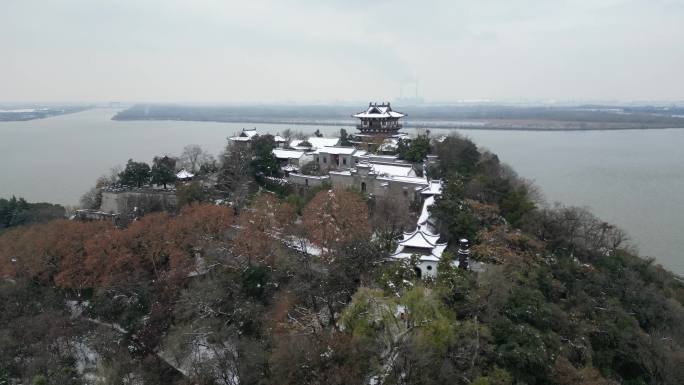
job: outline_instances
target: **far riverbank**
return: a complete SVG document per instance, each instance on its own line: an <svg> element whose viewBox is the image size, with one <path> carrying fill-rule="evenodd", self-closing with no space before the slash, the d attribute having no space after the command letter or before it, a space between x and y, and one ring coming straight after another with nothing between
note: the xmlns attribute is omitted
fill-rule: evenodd
<svg viewBox="0 0 684 385"><path fill-rule="evenodd" d="M396 105L395 109L407 115L402 121L405 127L422 128L538 131L569 131L659 129L678 127L684 127L684 110L676 107L659 108L655 107L571 106L555 107L491 105L468 105L446 106L431 105L419 106L404 106ZM146 120L161 121L214 122L233 123L347 126L353 127L359 122L351 116L357 106L324 105L308 106L290 105L216 106L152 105L137 105L119 112L112 119L130 121Z"/></svg>

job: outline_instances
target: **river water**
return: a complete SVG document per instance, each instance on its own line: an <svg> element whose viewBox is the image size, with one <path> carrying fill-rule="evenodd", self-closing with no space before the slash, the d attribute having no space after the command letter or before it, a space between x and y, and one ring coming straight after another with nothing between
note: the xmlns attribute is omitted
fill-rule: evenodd
<svg viewBox="0 0 684 385"><path fill-rule="evenodd" d="M528 131L457 130L475 141L478 145L498 154L501 160L509 164L523 177L533 180L541 189L547 201L587 207L598 216L625 229L643 255L654 256L658 262L678 273L684 275L684 152L684 129L656 130L532 132ZM271 124L164 121L111 121L116 109L94 109L83 112L24 122L0 122L0 197L21 196L31 201L44 201L73 205L98 177L117 165L124 165L129 158L150 162L153 156L163 154L179 155L186 144L198 144L217 156L226 145L226 138L246 127L255 127L262 132L276 133L287 128L309 132L319 129L326 135L337 135L340 126L300 126ZM454 131L434 129L433 135Z"/></svg>

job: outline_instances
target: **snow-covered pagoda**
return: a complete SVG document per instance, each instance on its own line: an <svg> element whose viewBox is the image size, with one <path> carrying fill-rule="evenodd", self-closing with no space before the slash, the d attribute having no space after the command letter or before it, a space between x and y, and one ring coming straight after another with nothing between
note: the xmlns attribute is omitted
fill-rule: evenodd
<svg viewBox="0 0 684 385"><path fill-rule="evenodd" d="M436 276L437 270L437 266L448 243L438 243L439 235L431 233L419 227L411 233L404 233L398 244L396 251L390 256L391 259L398 260L409 259L415 255L418 257L418 264L416 267L416 272L419 277L432 277Z"/></svg>
<svg viewBox="0 0 684 385"><path fill-rule="evenodd" d="M355 127L360 131L361 135L380 136L388 137L396 134L403 127L399 120L406 115L392 110L389 102L380 104L370 102L367 110L353 115L353 117L360 119L360 123Z"/></svg>

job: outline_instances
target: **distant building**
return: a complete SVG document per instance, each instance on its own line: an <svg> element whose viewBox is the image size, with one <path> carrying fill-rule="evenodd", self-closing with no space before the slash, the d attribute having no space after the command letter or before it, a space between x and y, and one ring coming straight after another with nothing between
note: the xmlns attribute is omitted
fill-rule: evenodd
<svg viewBox="0 0 684 385"><path fill-rule="evenodd" d="M243 129L239 135L235 136L229 138L232 142L246 144L250 143L253 139L260 136L255 127L251 129ZM285 147L287 140L279 135L273 136L276 147L281 148Z"/></svg>
<svg viewBox="0 0 684 385"><path fill-rule="evenodd" d="M400 120L405 114L392 110L390 103L369 103L367 110L353 115L352 116L361 120L356 126L359 132L350 135L350 139L354 144L361 145L368 149L373 151L377 150L384 153L391 153L396 150L396 140L387 140L393 138L395 138L400 135L398 132L402 127Z"/></svg>
<svg viewBox="0 0 684 385"><path fill-rule="evenodd" d="M182 181L188 181L193 179L195 175L192 173L184 169L181 169L176 175L177 180Z"/></svg>
<svg viewBox="0 0 684 385"><path fill-rule="evenodd" d="M360 123L356 127L362 134L369 135L382 135L388 137L397 134L402 127L402 125L398 120L406 115L399 112L393 111L389 103L378 104L376 103L369 103L368 110L352 115L360 120Z"/></svg>
<svg viewBox="0 0 684 385"><path fill-rule="evenodd" d="M281 148L282 148L286 147L287 143L287 140L284 138L278 135L275 135L274 137L274 141L276 145L276 147Z"/></svg>
<svg viewBox="0 0 684 385"><path fill-rule="evenodd" d="M254 137L258 136L258 134L256 128L252 128L254 129L243 129L241 133L237 136L231 137L228 139L230 140L237 143L249 143Z"/></svg>
<svg viewBox="0 0 684 385"><path fill-rule="evenodd" d="M290 141L289 147L293 149L304 150L314 150L325 147L330 147L337 146L340 140L339 138L317 137L310 137L306 139L295 139ZM312 146L302 146L301 143L307 142Z"/></svg>

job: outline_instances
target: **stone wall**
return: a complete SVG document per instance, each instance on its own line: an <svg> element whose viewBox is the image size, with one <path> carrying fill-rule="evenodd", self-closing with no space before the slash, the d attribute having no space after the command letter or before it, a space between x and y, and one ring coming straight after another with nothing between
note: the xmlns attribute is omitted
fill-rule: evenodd
<svg viewBox="0 0 684 385"><path fill-rule="evenodd" d="M166 191L142 189L137 189L133 190L102 190L102 202L100 207L100 211L106 213L119 215L131 213L136 207L144 212L165 211L172 211L176 209L178 205L177 197L175 191Z"/></svg>
<svg viewBox="0 0 684 385"><path fill-rule="evenodd" d="M330 182L333 187L346 189L351 188L373 196L403 200L410 204L421 199L419 190L427 185L427 181L424 183L415 183L415 179L411 178L402 178L382 177L370 172L368 167L358 166L355 170L342 172L330 172ZM408 180L413 179L413 181Z"/></svg>
<svg viewBox="0 0 684 385"><path fill-rule="evenodd" d="M326 175L324 176L316 176L293 173L290 173L286 180L290 183L298 186L311 187L315 187L320 186L330 180L330 177Z"/></svg>

